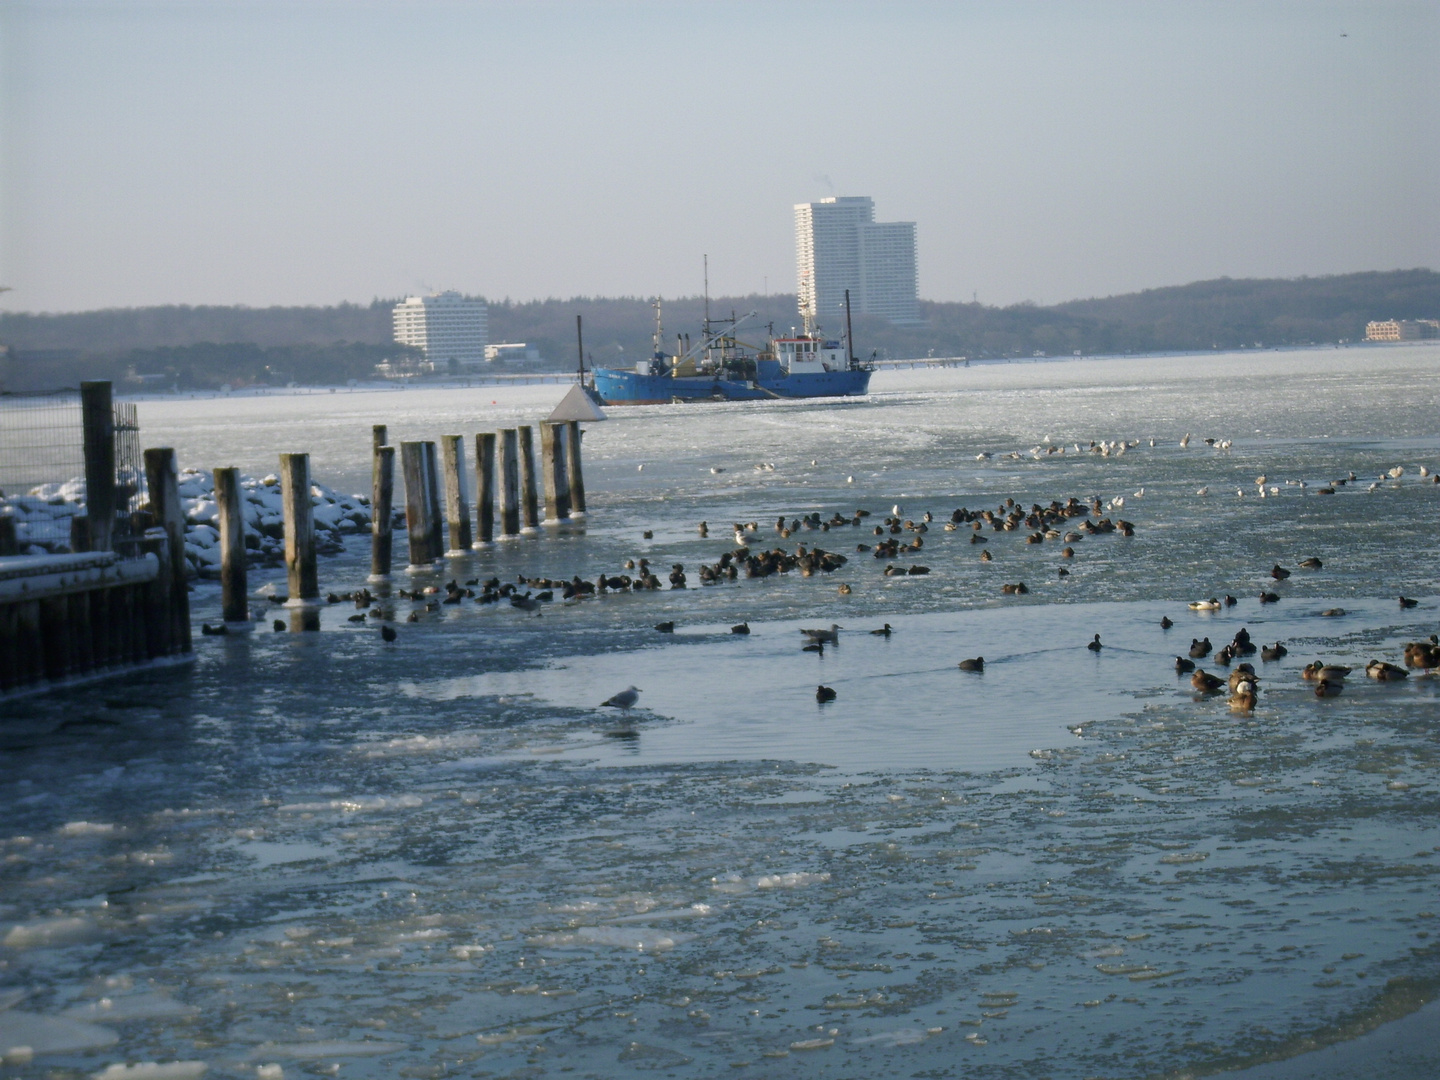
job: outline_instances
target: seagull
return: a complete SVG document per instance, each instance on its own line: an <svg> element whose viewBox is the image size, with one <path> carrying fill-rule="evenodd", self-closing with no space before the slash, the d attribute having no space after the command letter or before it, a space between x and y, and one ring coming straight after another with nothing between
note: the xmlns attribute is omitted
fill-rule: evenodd
<svg viewBox="0 0 1440 1080"><path fill-rule="evenodd" d="M801 629L799 632L812 642L838 644L838 630L842 629L841 625L832 623L829 629L819 628L811 628Z"/></svg>
<svg viewBox="0 0 1440 1080"><path fill-rule="evenodd" d="M1203 486L1196 491L1197 496L1206 496L1209 491L1208 484L1207 486Z"/></svg>
<svg viewBox="0 0 1440 1080"><path fill-rule="evenodd" d="M633 685L601 703L601 707L615 707L626 713L637 704L641 691Z"/></svg>

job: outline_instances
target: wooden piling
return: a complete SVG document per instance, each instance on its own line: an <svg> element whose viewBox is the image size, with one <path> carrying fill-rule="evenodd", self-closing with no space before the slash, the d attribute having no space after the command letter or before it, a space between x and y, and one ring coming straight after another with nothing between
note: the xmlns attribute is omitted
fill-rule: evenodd
<svg viewBox="0 0 1440 1080"><path fill-rule="evenodd" d="M388 430L386 425L382 424L377 424L372 426L372 453L389 444L387 436Z"/></svg>
<svg viewBox="0 0 1440 1080"><path fill-rule="evenodd" d="M567 421L567 460L570 494L570 512L572 518L583 518L586 514L585 492L581 462L581 449L582 431L579 421Z"/></svg>
<svg viewBox="0 0 1440 1080"><path fill-rule="evenodd" d="M185 520L178 492L178 477L174 448L150 448L143 451L149 500L154 521L165 531L168 546L165 567L171 582L166 596L171 613L167 651L189 653L192 648L184 542Z"/></svg>
<svg viewBox="0 0 1440 1080"><path fill-rule="evenodd" d="M220 535L222 607L222 619L228 623L249 623L247 578L248 558L246 549L239 469L232 467L213 469L215 498L218 506L218 526Z"/></svg>
<svg viewBox="0 0 1440 1080"><path fill-rule="evenodd" d="M405 484L406 520L410 570L428 569L434 560L429 548L431 515L429 505L430 487L427 481L424 444L420 442L401 443L402 470Z"/></svg>
<svg viewBox="0 0 1440 1080"><path fill-rule="evenodd" d="M384 580L390 576L393 554L394 447L381 445L373 449L372 478L372 525L371 580ZM383 437L385 425L377 425L378 437Z"/></svg>
<svg viewBox="0 0 1440 1080"><path fill-rule="evenodd" d="M477 500L477 538L472 546L478 549L490 545L494 539L495 511L495 453L496 435L492 433L479 433L475 436L476 468L478 485Z"/></svg>
<svg viewBox="0 0 1440 1080"><path fill-rule="evenodd" d="M87 510L89 521L89 551L111 551L117 507L117 496L115 479L116 461L112 385L107 380L81 383L81 401Z"/></svg>
<svg viewBox="0 0 1440 1080"><path fill-rule="evenodd" d="M541 451L545 506L545 525L558 525L570 517L570 497L566 467L565 441L566 435L564 423L541 422Z"/></svg>
<svg viewBox="0 0 1440 1080"><path fill-rule="evenodd" d="M428 550L432 562L438 562L444 556L444 507L441 501L440 488L440 469L436 444L432 441L424 441L425 482L427 489L427 506L430 516L428 524Z"/></svg>
<svg viewBox="0 0 1440 1080"><path fill-rule="evenodd" d="M520 453L520 487L523 522L521 530L522 534L532 534L537 532L539 527L539 512L533 428L528 425L521 425L516 429Z"/></svg>
<svg viewBox="0 0 1440 1080"><path fill-rule="evenodd" d="M173 608L171 595L175 584L170 561L171 549L166 531L159 526L146 531L142 539L142 552L155 556L158 563L158 574L144 588L140 601L141 620L144 626L145 659L154 659L168 655L175 651L171 620L169 614Z"/></svg>
<svg viewBox="0 0 1440 1080"><path fill-rule="evenodd" d="M500 492L501 498L502 538L512 538L520 535L520 514L518 444L518 434L516 429L506 429L501 432L501 460L502 482Z"/></svg>
<svg viewBox="0 0 1440 1080"><path fill-rule="evenodd" d="M19 554L19 546L16 525L16 518L9 514L0 514L0 557L11 556Z"/></svg>
<svg viewBox="0 0 1440 1080"><path fill-rule="evenodd" d="M301 606L319 601L319 592L309 457L308 453L280 454L285 543L285 557L290 605Z"/></svg>
<svg viewBox="0 0 1440 1080"><path fill-rule="evenodd" d="M444 473L444 481L448 545L447 556L456 556L468 553L472 545L471 525L468 502L468 487L463 449L463 437L459 435L443 435L441 439L441 454Z"/></svg>

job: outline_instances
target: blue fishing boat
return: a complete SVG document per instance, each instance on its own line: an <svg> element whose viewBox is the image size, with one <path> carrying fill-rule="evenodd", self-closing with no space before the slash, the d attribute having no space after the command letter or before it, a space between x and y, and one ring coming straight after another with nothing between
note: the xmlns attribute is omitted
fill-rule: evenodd
<svg viewBox="0 0 1440 1080"><path fill-rule="evenodd" d="M680 338L674 353L664 351L659 302L655 304L654 349L651 356L637 363L633 370L596 368L591 371L593 396L602 405L650 404L680 402L708 402L865 396L872 370L853 355L848 332L849 319L847 294L847 334L844 342L824 336L808 316L801 334L784 338L771 334L765 347L746 346L736 335L738 328L755 314L724 320L706 319L701 341L688 349Z"/></svg>

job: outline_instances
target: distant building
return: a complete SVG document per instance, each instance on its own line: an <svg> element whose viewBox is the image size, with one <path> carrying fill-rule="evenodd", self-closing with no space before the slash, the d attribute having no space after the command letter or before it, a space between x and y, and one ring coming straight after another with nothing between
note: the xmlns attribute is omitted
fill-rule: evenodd
<svg viewBox="0 0 1440 1080"><path fill-rule="evenodd" d="M866 197L829 197L819 201L795 205L799 309L833 332L840 328L846 289L850 291L852 311L882 317L899 324L919 323L915 222L875 223L873 199Z"/></svg>
<svg viewBox="0 0 1440 1080"><path fill-rule="evenodd" d="M1365 341L1401 341L1440 338L1440 320L1387 320L1383 321L1372 321L1367 324Z"/></svg>
<svg viewBox="0 0 1440 1080"><path fill-rule="evenodd" d="M488 307L483 301L466 298L453 290L424 297L411 296L393 308L394 339L397 343L420 349L429 365L437 372L476 370L485 362L488 339Z"/></svg>
<svg viewBox="0 0 1440 1080"><path fill-rule="evenodd" d="M524 343L500 343L485 346L484 357L487 362L512 362L536 361L540 359L539 350Z"/></svg>

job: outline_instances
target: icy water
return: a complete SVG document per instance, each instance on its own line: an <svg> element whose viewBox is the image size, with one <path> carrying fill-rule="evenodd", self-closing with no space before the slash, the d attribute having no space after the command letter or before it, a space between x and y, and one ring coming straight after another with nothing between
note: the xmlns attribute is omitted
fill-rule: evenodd
<svg viewBox="0 0 1440 1080"><path fill-rule="evenodd" d="M273 607L254 634L197 639L193 669L9 706L0 741L0 1028L7 1076L81 1077L123 1062L195 1062L213 1076L811 1076L1140 1077L1208 1074L1358 1035L1429 1000L1440 983L1440 680L1374 681L1358 669L1436 631L1439 488L1418 472L1440 468L1440 347L1408 347L1019 364L879 374L862 402L622 408L586 431L587 529L508 543L394 587L470 578L620 574L627 558L685 567L690 588L545 604L539 616L507 606L382 600L400 635L391 646L346 603L322 610L320 633L272 632ZM182 464L272 472L279 451L310 450L317 479L367 492L370 423L389 423L391 442L537 421L564 390L554 386L143 401L145 443L177 446ZM1027 532L943 531L951 511L1098 496L1136 534L1026 545ZM1207 635L1217 648L1241 627L1291 652L1259 668L1263 690L1252 714L1195 694L1172 660ZM699 585L697 569L731 547L731 525L755 520L770 546L815 545L850 559L839 571ZM903 520L935 515L920 549L886 561L855 550L896 505ZM1313 658L1357 667L1340 697L1317 699L1298 671ZM349 554L321 562L322 591L362 586L368 553L354 540ZM777 535L775 518L870 509L863 525ZM843 626L823 655L801 652L800 626ZM628 721L597 703L632 683L643 697ZM195 622L219 620L216 587L201 583L193 596ZM1388 1076L1434 1076L1436 1058L1411 1055ZM1085 453L1092 440L1140 440L1123 454ZM1229 593L1236 607L1195 613L1186 602ZM888 563L929 566L928 576L883 576ZM982 654L982 674L955 666Z"/></svg>

